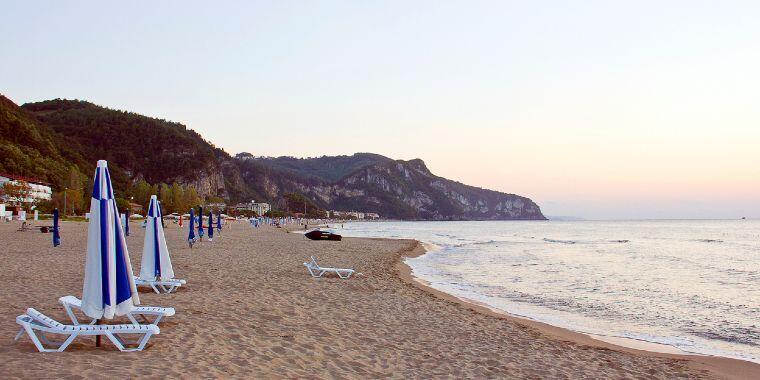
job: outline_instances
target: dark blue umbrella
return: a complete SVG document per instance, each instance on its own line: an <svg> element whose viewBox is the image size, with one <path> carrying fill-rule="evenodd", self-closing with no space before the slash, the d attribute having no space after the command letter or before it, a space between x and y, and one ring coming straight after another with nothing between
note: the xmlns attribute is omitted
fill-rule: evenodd
<svg viewBox="0 0 760 380"><path fill-rule="evenodd" d="M61 239L59 229L59 212L57 208L53 210L53 246L55 247L61 244Z"/></svg>
<svg viewBox="0 0 760 380"><path fill-rule="evenodd" d="M198 217L199 224L198 225L198 234L201 241L204 235L203 223L202 222L203 214L203 210L202 206L199 206Z"/></svg>
<svg viewBox="0 0 760 380"><path fill-rule="evenodd" d="M216 226L218 231L221 232L222 228L221 221L221 212L220 212L217 217L217 226Z"/></svg>
<svg viewBox="0 0 760 380"><path fill-rule="evenodd" d="M196 239L194 226L195 222L194 209L191 208L190 212L188 213L190 214L189 221L189 229L188 242L190 247L192 248L192 246Z"/></svg>
<svg viewBox="0 0 760 380"><path fill-rule="evenodd" d="M129 227L130 211L128 208L125 212L125 217L126 215L125 221L125 225L124 227L126 236L129 236Z"/></svg>
<svg viewBox="0 0 760 380"><path fill-rule="evenodd" d="M208 237L210 241L213 237L214 232L213 219L213 212L209 210L208 232Z"/></svg>

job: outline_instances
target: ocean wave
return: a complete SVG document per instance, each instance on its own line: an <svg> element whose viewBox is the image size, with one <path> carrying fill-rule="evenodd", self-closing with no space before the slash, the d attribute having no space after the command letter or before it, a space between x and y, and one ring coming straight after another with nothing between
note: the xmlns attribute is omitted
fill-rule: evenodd
<svg viewBox="0 0 760 380"><path fill-rule="evenodd" d="M576 244L577 242L578 241L568 240L564 240L554 239L544 238L543 240L547 242L553 243L570 244Z"/></svg>

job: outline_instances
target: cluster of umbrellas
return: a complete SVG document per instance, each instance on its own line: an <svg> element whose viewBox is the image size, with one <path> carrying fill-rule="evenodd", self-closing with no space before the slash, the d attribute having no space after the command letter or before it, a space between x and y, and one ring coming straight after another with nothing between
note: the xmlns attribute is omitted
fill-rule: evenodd
<svg viewBox="0 0 760 380"><path fill-rule="evenodd" d="M191 208L189 214L189 220L190 220L188 236L188 243L191 248L195 242L199 240L202 241L205 229L207 232L209 241L213 241L214 231L214 216L212 211L208 211L208 221L207 230L203 226L203 207L198 205L198 217L196 218L194 209ZM221 234L222 226L221 222L222 218L219 214L216 219L216 230ZM196 235L196 226L195 228L196 219L198 220L197 233L197 238Z"/></svg>

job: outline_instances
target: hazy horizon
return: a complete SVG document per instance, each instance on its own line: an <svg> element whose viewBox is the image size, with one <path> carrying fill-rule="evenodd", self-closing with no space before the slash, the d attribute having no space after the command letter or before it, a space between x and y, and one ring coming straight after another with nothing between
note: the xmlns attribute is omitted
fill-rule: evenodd
<svg viewBox="0 0 760 380"><path fill-rule="evenodd" d="M759 25L755 21L760 2L645 1L627 4L600 1L566 2L446 2L432 1L371 3L319 2L231 2L218 7L199 2L144 3L113 6L95 3L27 2L7 1L0 31L4 52L0 65L0 92L19 104L55 98L81 99L112 108L180 122L231 154L247 151L255 155L309 157L371 152L397 159L422 158L434 174L475 186L526 196L539 203L544 214L592 219L716 219L760 218L760 122Z"/></svg>

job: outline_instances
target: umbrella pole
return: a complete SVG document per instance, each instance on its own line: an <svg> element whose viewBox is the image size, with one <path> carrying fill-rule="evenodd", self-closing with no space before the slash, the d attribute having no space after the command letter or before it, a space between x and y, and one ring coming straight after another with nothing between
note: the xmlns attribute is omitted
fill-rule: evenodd
<svg viewBox="0 0 760 380"><path fill-rule="evenodd" d="M96 347L101 347L101 335L96 335ZM95 323L95 325L100 325L101 323L101 319L97 319Z"/></svg>

